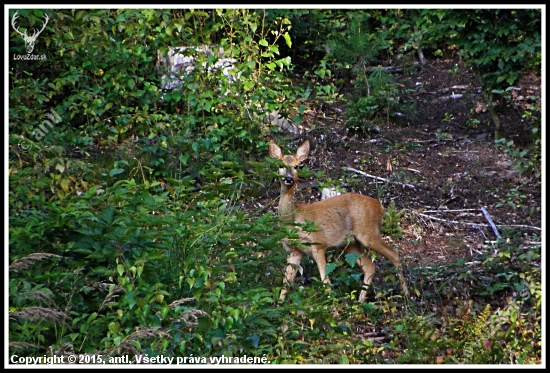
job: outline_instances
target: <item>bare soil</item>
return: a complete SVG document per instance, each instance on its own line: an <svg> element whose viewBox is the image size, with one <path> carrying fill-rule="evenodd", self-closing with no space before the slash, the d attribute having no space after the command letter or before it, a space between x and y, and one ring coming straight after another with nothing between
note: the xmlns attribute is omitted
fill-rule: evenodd
<svg viewBox="0 0 550 373"><path fill-rule="evenodd" d="M335 187L379 198L386 209L393 199L398 210L406 209L406 213L401 222L403 237L390 243L399 250L406 265L422 265L451 262L459 258L474 257L489 249L497 236L480 208L485 207L500 235L508 229L514 229L528 240L540 241L541 215L541 183L532 175L519 173L513 166L513 160L495 145L493 136L494 124L480 93L479 83L474 75L457 60L431 61L411 74L396 76L401 91L400 103L414 103L414 110L390 121L381 120L370 134L352 134L345 128L343 117L344 103L313 105L303 123L304 132L294 137L288 150L293 151L307 138L313 147L305 165L314 172L324 171L325 179L311 178L303 181L295 199L300 202L313 202L320 199L321 188L329 179ZM523 107L529 104L528 96L540 94L540 80L532 75L523 77L513 95L511 104L498 106L498 112L502 125L502 136L520 146L527 146L532 142L529 123L522 118ZM369 175L391 180L387 183L350 172L347 167L361 170ZM276 199L278 182L265 194L265 202ZM450 72L457 65L458 72Z"/></svg>

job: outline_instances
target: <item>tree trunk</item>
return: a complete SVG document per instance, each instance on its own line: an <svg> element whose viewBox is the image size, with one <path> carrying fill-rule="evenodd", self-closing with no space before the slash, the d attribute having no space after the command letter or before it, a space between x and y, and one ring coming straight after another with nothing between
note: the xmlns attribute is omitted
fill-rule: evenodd
<svg viewBox="0 0 550 373"><path fill-rule="evenodd" d="M493 95L491 92L488 96L487 105L492 118L495 125L494 135L494 139L495 141L500 139L501 137L501 124L493 104Z"/></svg>

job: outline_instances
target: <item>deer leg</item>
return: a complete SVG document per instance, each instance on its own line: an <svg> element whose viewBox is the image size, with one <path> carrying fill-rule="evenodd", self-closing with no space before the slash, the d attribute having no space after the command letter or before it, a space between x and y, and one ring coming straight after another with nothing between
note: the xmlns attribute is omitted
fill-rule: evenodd
<svg viewBox="0 0 550 373"><path fill-rule="evenodd" d="M403 293L406 299L410 297L410 296L405 276L404 276L400 262L399 254L387 244L383 241L381 237L378 232L378 234L366 235L357 235L357 239L363 246L368 247L380 254L392 262L397 269Z"/></svg>
<svg viewBox="0 0 550 373"><path fill-rule="evenodd" d="M292 286L293 282L298 270L302 256L302 252L298 250L292 250L287 259L288 266L287 264L285 271L285 275L283 287L280 294L280 299L283 300L285 299L288 288Z"/></svg>
<svg viewBox="0 0 550 373"><path fill-rule="evenodd" d="M360 250L357 244L352 243L347 246L348 247L344 250L348 253L355 253L361 257L356 262L364 273L364 278L363 282L365 286L370 286L373 277L375 272L375 266L365 250ZM364 302L367 294L367 290L363 288L360 293L358 300L360 302Z"/></svg>
<svg viewBox="0 0 550 373"><path fill-rule="evenodd" d="M328 276L326 276L326 263L325 250L323 249L313 249L311 253L311 254L315 261L318 267L320 278L324 283L329 283L330 285L330 280Z"/></svg>

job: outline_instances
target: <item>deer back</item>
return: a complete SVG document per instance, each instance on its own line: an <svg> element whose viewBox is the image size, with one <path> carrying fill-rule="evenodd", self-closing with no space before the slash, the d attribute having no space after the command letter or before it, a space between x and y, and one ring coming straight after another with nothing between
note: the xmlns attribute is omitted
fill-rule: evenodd
<svg viewBox="0 0 550 373"><path fill-rule="evenodd" d="M310 204L295 204L296 212L294 218L295 222L302 224L308 221L315 223L315 232L310 232L302 231L299 233L301 240L309 242L318 242L323 243L326 248L333 248L342 246L345 242L347 236L351 234L355 235L361 232L369 232L369 235L375 235L379 234L384 210L378 201L372 198L362 195L354 193L348 193Z"/></svg>

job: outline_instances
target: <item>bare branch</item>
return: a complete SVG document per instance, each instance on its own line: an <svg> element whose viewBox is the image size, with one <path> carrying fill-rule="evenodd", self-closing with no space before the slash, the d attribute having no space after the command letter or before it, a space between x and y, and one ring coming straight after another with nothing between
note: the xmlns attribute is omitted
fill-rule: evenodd
<svg viewBox="0 0 550 373"><path fill-rule="evenodd" d="M452 220L443 219L428 215L421 213L415 213L419 216L432 220L434 220L449 224L461 224L474 227L489 227L489 225L487 224L475 223L463 222ZM534 230L541 231L541 228L533 226L525 225L495 225L496 227L513 228L521 228Z"/></svg>
<svg viewBox="0 0 550 373"><path fill-rule="evenodd" d="M345 169L351 172L356 173L363 176L375 179L376 180L382 181L386 183L392 183L401 185L406 186L412 189L415 189L415 186L411 184L407 184L393 181L383 178L368 174L362 171L349 167L345 167Z"/></svg>
<svg viewBox="0 0 550 373"><path fill-rule="evenodd" d="M481 207L481 209L485 217L489 223L495 234L498 239L501 239L502 237L498 231L488 212L485 207Z"/></svg>

